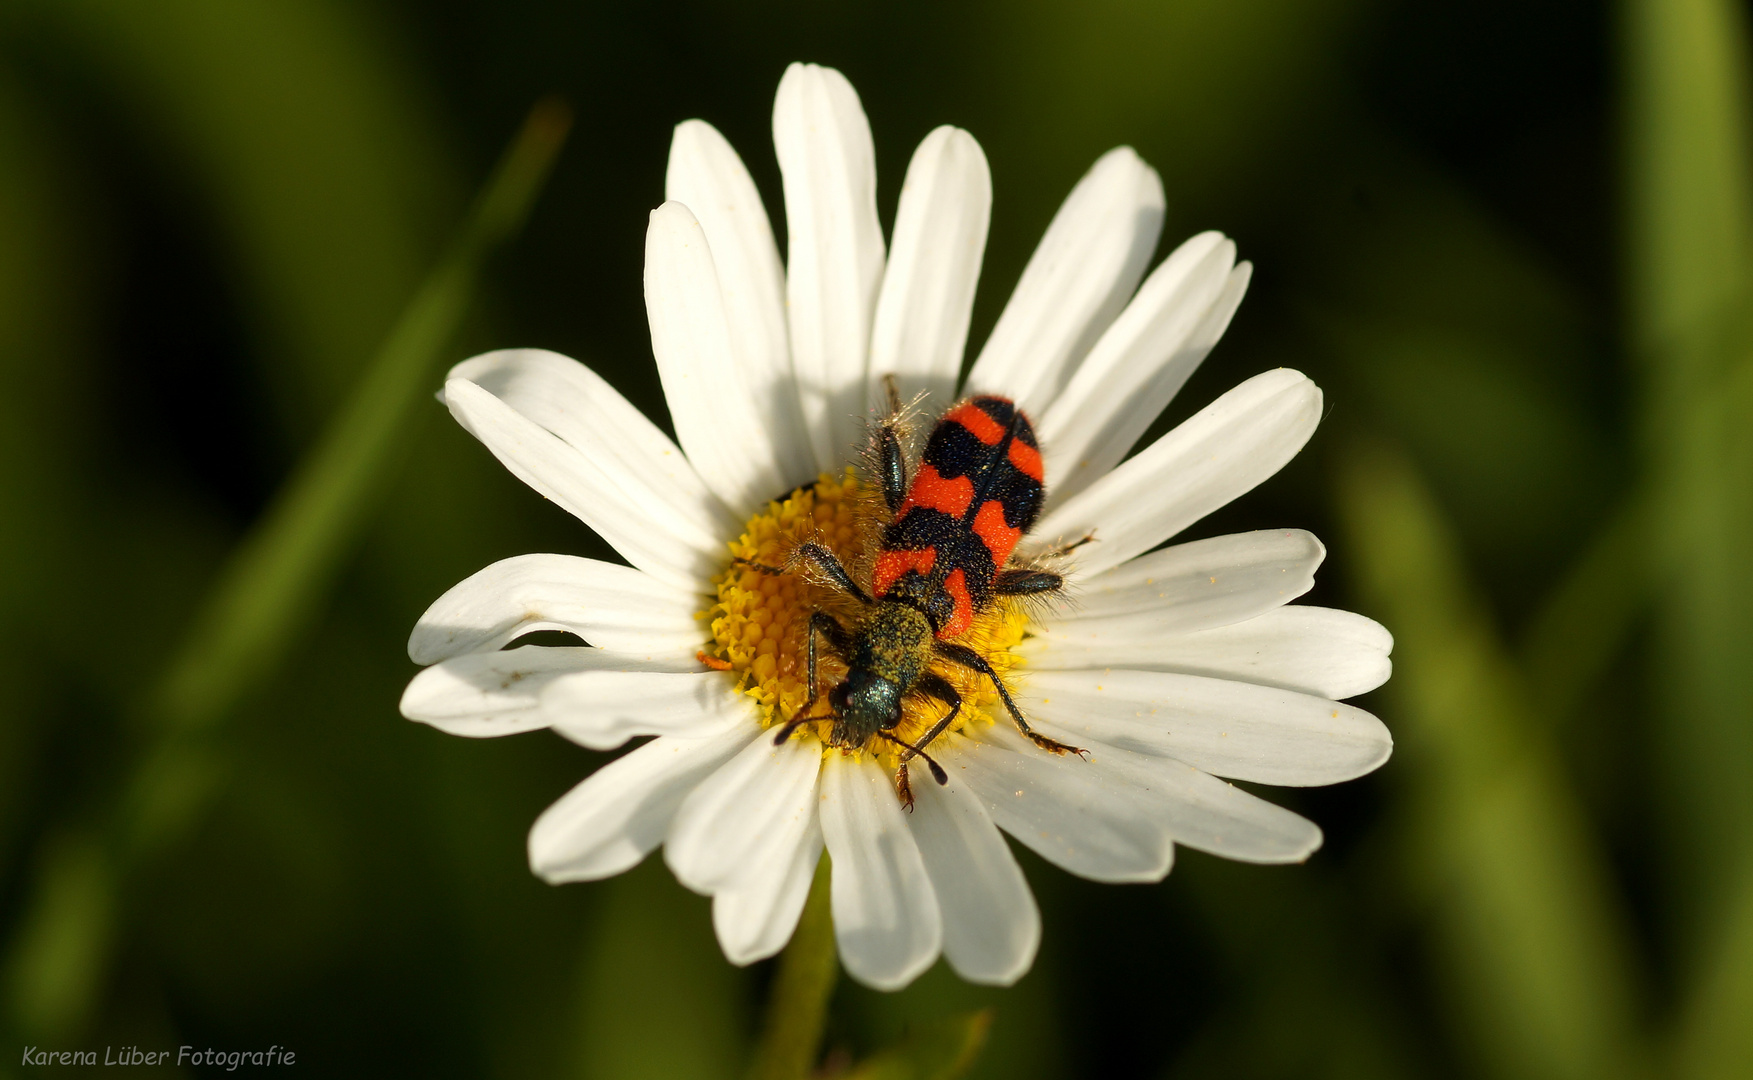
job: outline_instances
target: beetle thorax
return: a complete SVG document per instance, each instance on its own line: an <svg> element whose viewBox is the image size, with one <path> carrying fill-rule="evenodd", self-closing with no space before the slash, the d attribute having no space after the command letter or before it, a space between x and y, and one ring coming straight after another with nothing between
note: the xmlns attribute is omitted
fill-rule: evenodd
<svg viewBox="0 0 1753 1080"><path fill-rule="evenodd" d="M830 702L837 715L832 741L843 747L861 747L880 731L892 731L901 721L903 699L931 663L933 630L926 616L913 606L898 602L879 602L856 627L848 675L830 691Z"/></svg>

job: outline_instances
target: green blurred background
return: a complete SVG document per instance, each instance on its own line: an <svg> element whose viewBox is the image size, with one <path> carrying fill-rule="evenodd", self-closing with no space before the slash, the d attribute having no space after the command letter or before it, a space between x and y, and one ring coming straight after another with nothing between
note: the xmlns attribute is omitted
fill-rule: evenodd
<svg viewBox="0 0 1753 1080"><path fill-rule="evenodd" d="M8 1046L292 1048L307 1075L717 1078L740 1074L771 971L731 969L713 944L706 901L680 889L657 860L607 883L548 888L525 868L525 830L547 804L605 759L546 733L475 743L399 719L408 629L439 592L491 560L534 550L608 556L605 546L506 473L431 400L445 365L488 347L542 345L586 361L664 425L640 291L643 236L674 122L701 115L730 136L778 214L768 115L780 72L794 58L841 67L873 122L885 223L913 146L940 122L972 130L992 161L996 205L972 340L982 340L1057 204L1100 151L1128 142L1162 172L1170 198L1164 249L1207 227L1232 234L1258 272L1229 335L1170 410L1172 421L1263 368L1297 366L1326 388L1329 417L1292 467L1194 531L1313 527L1333 551L1312 601L1370 613L1397 634L1395 680L1365 700L1396 732L1397 754L1377 775L1333 789L1268 793L1322 824L1328 844L1303 868L1243 867L1188 852L1159 886L1092 886L1020 853L1045 915L1036 968L1008 991L964 986L941 966L894 996L840 984L828 1028L831 1062L860 1058L944 1016L991 1005L997 1019L973 1075L991 1077L1753 1077L1753 324L1746 318L1753 219L1745 10L1725 0L1476 0L1216 0L845 4L429 0L0 0L0 1049L0 1075L25 1075ZM520 234L474 272L537 185L555 125L540 118L485 207L468 208L534 101L555 92L573 107L572 133Z"/></svg>

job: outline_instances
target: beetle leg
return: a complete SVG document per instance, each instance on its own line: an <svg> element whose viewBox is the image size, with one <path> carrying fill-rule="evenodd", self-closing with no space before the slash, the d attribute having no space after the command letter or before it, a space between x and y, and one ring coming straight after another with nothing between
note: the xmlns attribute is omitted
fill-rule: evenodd
<svg viewBox="0 0 1753 1080"><path fill-rule="evenodd" d="M817 635L825 636L834 655L844 660L851 645L851 636L831 615L818 611L811 614L807 638L807 678L809 695L799 713L786 722L776 734L773 745L782 745L803 722L832 718L832 712L815 716L806 715L817 699L818 684L817 675Z"/></svg>
<svg viewBox="0 0 1753 1080"><path fill-rule="evenodd" d="M1007 596L1029 596L1060 591L1064 586L1064 579L1062 575L1048 571L1034 570L1005 570L998 573L994 579L993 589L996 594Z"/></svg>
<svg viewBox="0 0 1753 1080"><path fill-rule="evenodd" d="M991 679L1002 701L1019 730L1039 747L1054 753L1075 753L1081 756L1088 754L1086 750L1049 738L1034 731L1029 725L1004 684L989 663L975 651L964 646L940 641L935 644L935 653L946 659L977 671Z"/></svg>
<svg viewBox="0 0 1753 1080"><path fill-rule="evenodd" d="M1092 529L1079 539L1042 553L1042 557L1049 559L1063 557L1078 548L1095 541L1095 530Z"/></svg>
<svg viewBox="0 0 1753 1080"><path fill-rule="evenodd" d="M785 566L777 567L753 561L739 556L732 559L732 564L744 566L766 576L781 576L791 572L798 559L807 559L825 574L837 588L849 594L864 604L872 603L870 596L854 581L831 549L817 542L807 542L799 545Z"/></svg>
<svg viewBox="0 0 1753 1080"><path fill-rule="evenodd" d="M901 423L902 404L894 374L887 374L883 377L888 403L888 415L877 424L873 437L873 455L879 474L885 502L890 512L895 512L904 500L907 489L906 463L897 430Z"/></svg>
<svg viewBox="0 0 1753 1080"><path fill-rule="evenodd" d="M871 598L850 576L833 551L824 545L813 542L806 542L797 547L797 556L808 559L833 581L836 587L851 595L862 603L869 604L873 602Z"/></svg>
<svg viewBox="0 0 1753 1080"><path fill-rule="evenodd" d="M902 748L909 753L904 755L896 774L897 792L906 809L911 810L914 800L911 789L907 760L911 756L918 756L926 761L934 779L940 786L947 785L948 779L947 775L940 765L918 745L909 743L886 731L877 734Z"/></svg>
<svg viewBox="0 0 1753 1080"><path fill-rule="evenodd" d="M914 687L920 693L943 701L951 706L950 711L943 717L916 743L912 753L903 755L903 762L916 753L920 753L945 731L949 728L961 710L962 697L949 682L933 672L926 672L915 681Z"/></svg>

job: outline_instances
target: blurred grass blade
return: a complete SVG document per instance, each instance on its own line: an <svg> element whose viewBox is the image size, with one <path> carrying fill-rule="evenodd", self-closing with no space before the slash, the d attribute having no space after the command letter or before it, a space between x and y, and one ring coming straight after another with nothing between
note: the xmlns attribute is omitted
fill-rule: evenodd
<svg viewBox="0 0 1753 1080"><path fill-rule="evenodd" d="M325 0L159 0L149 5L90 0L13 0L0 6L0 21L28 53L45 47L93 75L146 144L168 152L214 229L242 306L263 385L270 393L276 426L308 440L356 384L360 359L370 354L425 273L460 204L457 179L418 80L399 60L405 43L389 40L364 6Z"/></svg>
<svg viewBox="0 0 1753 1080"><path fill-rule="evenodd" d="M1632 288L1630 299L1638 347L1662 366L1654 375L1670 404L1678 383L1695 388L1710 375L1712 360L1697 348L1712 322L1736 302L1745 284L1747 245L1753 224L1753 194L1749 190L1747 41L1739 7L1728 0L1626 0L1624 34L1629 206L1627 270Z"/></svg>
<svg viewBox="0 0 1753 1080"><path fill-rule="evenodd" d="M1663 849L1670 854L1668 910L1680 952L1683 1061L1691 1076L1753 1076L1753 1044L1709 1019L1738 1008L1743 1027L1753 1012L1745 979L1721 975L1725 963L1753 966L1753 945L1739 924L1753 899L1753 745L1753 564L1747 553L1753 522L1753 401L1747 390L1753 339L1748 318L1753 234L1753 154L1749 152L1749 42L1743 5L1726 0L1626 0L1624 31L1628 183L1626 271L1636 353L1646 377L1642 424L1653 503L1654 581L1659 602L1653 688L1659 708L1660 790L1671 808Z"/></svg>
<svg viewBox="0 0 1753 1080"><path fill-rule="evenodd" d="M326 594L342 557L382 484L415 409L426 402L445 349L465 314L483 256L520 226L544 182L570 121L561 103L547 100L535 108L439 265L423 284L367 370L359 386L229 562L149 706L153 719L171 728L201 728L214 722L245 690L265 677Z"/></svg>
<svg viewBox="0 0 1753 1080"><path fill-rule="evenodd" d="M944 1017L916 1028L897 1046L874 1055L852 1070L846 1080L958 1080L972 1068L985 1044L993 1018L992 1010L986 1009L967 1014Z"/></svg>
<svg viewBox="0 0 1753 1080"><path fill-rule="evenodd" d="M113 926L114 884L102 844L85 832L63 836L46 844L37 873L37 900L30 911L18 946L8 957L3 981L10 1018L20 1036L49 1039L75 1037L87 1022L101 985Z"/></svg>
<svg viewBox="0 0 1753 1080"><path fill-rule="evenodd" d="M1634 497L1614 511L1531 620L1521 650L1530 688L1539 696L1542 715L1549 722L1561 725L1572 719L1588 693L1607 672L1626 645L1639 615L1646 610L1650 600L1649 573L1650 514L1647 499Z"/></svg>
<svg viewBox="0 0 1753 1080"><path fill-rule="evenodd" d="M801 1080L811 1074L820 1050L829 1000L838 977L838 959L830 902L831 863L825 852L819 861L810 892L791 941L780 956L750 1071L750 1080Z"/></svg>
<svg viewBox="0 0 1753 1080"><path fill-rule="evenodd" d="M148 718L159 730L119 800L114 827L83 863L51 854L35 882L6 961L14 1022L70 1025L88 1014L102 983L113 922L114 879L192 822L223 774L223 763L203 736L243 692L270 674L330 586L339 563L370 509L369 500L386 480L393 454L417 406L424 402L446 346L465 313L483 257L522 225L569 127L569 114L559 102L543 102L534 109L438 266L417 293L350 400L233 556L164 681L146 704Z"/></svg>
<svg viewBox="0 0 1753 1080"><path fill-rule="evenodd" d="M1680 1018L1673 1075L1688 1080L1730 1080L1748 1075L1753 1058L1753 881L1743 878L1712 953L1702 961L1695 979L1695 988Z"/></svg>
<svg viewBox="0 0 1753 1080"><path fill-rule="evenodd" d="M648 857L639 867L595 887L597 905L587 924L589 950L575 1016L550 1018L542 1024L576 1047L577 1072L549 1067L540 1072L545 1076L573 1075L602 1080L726 1080L737 1072L745 1052L740 1006L745 984L741 972L725 963L710 925L709 902L678 885L661 859Z"/></svg>
<svg viewBox="0 0 1753 1080"><path fill-rule="evenodd" d="M1753 886L1753 820L1736 816L1717 825L1726 846L1716 854L1715 874L1723 900L1706 906L1706 933L1693 935L1687 987L1677 1025L1675 1075L1692 1080L1753 1076ZM1718 479L1726 483L1744 471L1753 472L1753 438L1753 358L1742 360L1722 392L1698 401L1693 422L1702 443L1718 449L1726 460ZM1753 654L1753 629L1722 625L1718 620L1749 615L1719 608L1707 614L1717 617L1696 632L1719 635L1695 661L1697 677L1712 679L1722 707L1731 708L1753 677L1746 669ZM1721 503L1712 507L1718 516L1719 535L1699 539L1726 556L1737 547L1744 563L1749 557L1746 538L1753 535L1753 494L1744 489L1715 493ZM1753 755L1735 736L1746 737L1753 726L1752 706L1737 717L1727 712L1715 718L1728 727L1729 736L1716 746L1697 748L1705 756L1715 750L1742 772L1729 780L1737 786L1731 796L1751 788L1748 771ZM1705 782L1695 776L1675 781Z"/></svg>
<svg viewBox="0 0 1753 1080"><path fill-rule="evenodd" d="M1477 1047L1491 1076L1597 1079L1638 1075L1640 1068L1626 939L1602 861L1514 667L1475 599L1480 592L1466 579L1450 532L1422 481L1402 455L1380 446L1354 451L1340 469L1339 509L1363 595L1396 636L1396 672L1388 687L1396 720L1396 774L1407 797L1406 858L1419 894L1432 906L1441 962L1455 996L1459 1042Z"/></svg>

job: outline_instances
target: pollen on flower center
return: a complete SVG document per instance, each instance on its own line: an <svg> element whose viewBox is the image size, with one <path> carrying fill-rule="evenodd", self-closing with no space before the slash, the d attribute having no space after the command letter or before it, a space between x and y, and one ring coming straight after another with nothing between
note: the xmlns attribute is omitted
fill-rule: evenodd
<svg viewBox="0 0 1753 1080"><path fill-rule="evenodd" d="M826 694L846 675L846 666L819 640L817 646L818 698L807 702L808 623L813 612L827 612L855 633L864 608L792 558L800 542L813 541L831 548L856 581L869 589L869 571L885 513L881 502L848 467L842 478L823 473L816 483L797 489L750 518L742 535L728 546L732 558L789 569L784 575L767 575L730 560L714 581L717 602L705 613L714 638L707 654L727 668L736 689L758 701L764 726L781 725L807 707L825 719L801 725L826 744L832 724ZM955 640L983 654L1002 677L1022 661L1011 649L1023 638L1029 618L1020 605L999 603L976 615L972 626ZM961 694L964 706L952 729L990 722L1000 701L990 681L966 667L946 663L933 668ZM907 699L896 737L914 744L949 709L944 703L915 694ZM885 740L874 740L861 750L892 766L898 759L899 748Z"/></svg>

